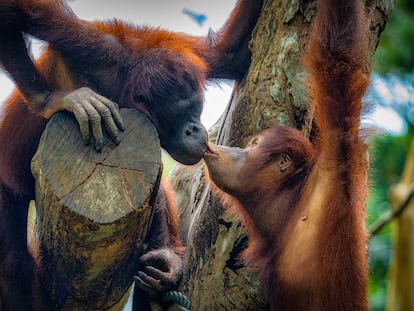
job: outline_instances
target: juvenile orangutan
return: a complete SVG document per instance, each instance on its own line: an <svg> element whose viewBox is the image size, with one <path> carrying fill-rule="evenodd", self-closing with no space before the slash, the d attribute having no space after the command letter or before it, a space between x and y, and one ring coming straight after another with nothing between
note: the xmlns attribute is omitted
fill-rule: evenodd
<svg viewBox="0 0 414 311"><path fill-rule="evenodd" d="M261 286L269 301L272 310L368 310L367 293L367 235L364 224L367 187L367 167L366 146L360 139L360 122L361 100L368 86L368 77L364 68L367 57L367 33L363 2L359 0L322 0L314 19L308 49L302 60L309 72L308 83L311 100L315 107L316 136L311 144L299 131L293 128L277 126L264 130L252 138L245 149L218 146L210 144L204 157L211 179L219 189L227 193L232 210L241 217L249 237L249 245L242 255L246 262L259 269Z"/></svg>

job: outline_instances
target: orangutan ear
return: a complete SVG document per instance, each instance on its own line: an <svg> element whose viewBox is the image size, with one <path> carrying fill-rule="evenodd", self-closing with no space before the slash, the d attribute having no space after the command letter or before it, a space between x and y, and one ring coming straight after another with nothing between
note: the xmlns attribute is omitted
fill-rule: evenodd
<svg viewBox="0 0 414 311"><path fill-rule="evenodd" d="M280 172L284 172L289 169L292 165L292 161L291 157L287 154L284 153L279 155L278 164L278 165Z"/></svg>

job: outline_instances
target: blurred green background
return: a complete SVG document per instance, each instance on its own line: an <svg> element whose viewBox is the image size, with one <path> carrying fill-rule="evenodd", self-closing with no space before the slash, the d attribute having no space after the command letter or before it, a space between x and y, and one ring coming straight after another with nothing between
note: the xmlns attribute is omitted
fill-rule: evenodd
<svg viewBox="0 0 414 311"><path fill-rule="evenodd" d="M368 202L368 227L391 208L388 197L390 188L400 180L402 171L414 132L414 0L397 0L392 14L381 37L376 54L374 69L374 77L380 79L382 85L386 88L384 92L369 94L376 104L387 109L391 109L397 113L403 123L402 130L396 133L379 132L369 139L370 149L371 168L370 183L370 194ZM387 294L389 262L392 255L391 234L392 227L389 223L376 235L372 237L369 245L370 275L369 292L372 311L385 310ZM414 296L414 289L411 290Z"/></svg>

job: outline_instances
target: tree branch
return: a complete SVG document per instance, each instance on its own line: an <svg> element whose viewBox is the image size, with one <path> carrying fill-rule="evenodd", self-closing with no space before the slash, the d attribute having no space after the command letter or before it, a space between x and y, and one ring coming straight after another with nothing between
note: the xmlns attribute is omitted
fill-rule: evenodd
<svg viewBox="0 0 414 311"><path fill-rule="evenodd" d="M381 231L384 226L392 221L396 218L399 217L409 204L411 200L414 196L414 183L409 186L408 194L404 201L399 205L397 209L391 211L386 213L377 221L373 224L369 230L370 235L371 237L375 235L380 231Z"/></svg>

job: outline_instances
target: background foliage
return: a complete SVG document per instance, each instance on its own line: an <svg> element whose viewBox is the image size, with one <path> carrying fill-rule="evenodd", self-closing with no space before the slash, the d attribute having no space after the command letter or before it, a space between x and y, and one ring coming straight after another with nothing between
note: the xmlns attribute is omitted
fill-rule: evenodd
<svg viewBox="0 0 414 311"><path fill-rule="evenodd" d="M404 124L404 130L397 134L378 133L370 139L371 174L370 179L371 188L368 203L368 227L382 215L390 209L388 198L390 187L399 181L410 143L414 136L414 95L413 91L414 81L414 0L397 0L393 12L381 37L375 60L374 71L380 74L389 92L392 96L387 100L379 94L375 95L378 105L390 107L399 114ZM372 310L384 310L386 304L387 286L389 262L392 255L391 236L391 226L387 225L382 231L371 239L369 249L371 279L370 277L369 291ZM402 90L409 95L404 97Z"/></svg>

